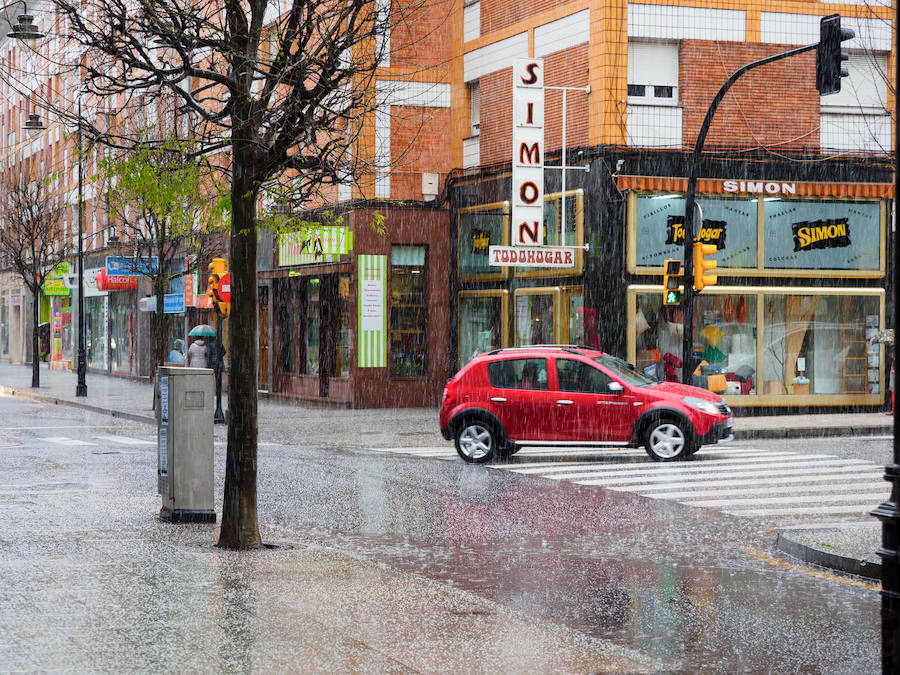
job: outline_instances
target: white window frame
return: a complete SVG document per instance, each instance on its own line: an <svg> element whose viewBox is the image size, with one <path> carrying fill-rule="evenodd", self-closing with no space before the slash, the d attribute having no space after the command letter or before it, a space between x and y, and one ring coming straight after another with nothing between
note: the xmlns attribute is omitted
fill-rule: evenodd
<svg viewBox="0 0 900 675"><path fill-rule="evenodd" d="M628 46L627 86L645 86L644 94L627 95L627 104L665 106L679 106L679 89L678 84L680 42L630 40ZM656 95L657 88L671 88L672 96ZM647 62L654 61L652 66ZM652 71L653 75L647 74Z"/></svg>

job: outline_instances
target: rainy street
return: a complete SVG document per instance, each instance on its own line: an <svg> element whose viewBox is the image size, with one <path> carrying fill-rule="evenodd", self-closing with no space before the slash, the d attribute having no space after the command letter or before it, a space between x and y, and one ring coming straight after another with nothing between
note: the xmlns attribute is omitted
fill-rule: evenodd
<svg viewBox="0 0 900 675"><path fill-rule="evenodd" d="M650 463L642 451L594 452L555 457L539 450L523 450L506 465L471 466L456 458L448 442L444 448L324 448L293 443L281 434L261 438L259 501L263 538L282 549L260 556L289 556L310 546L372 562L394 573L488 603L472 615L487 627L503 612L615 648L650 670L727 672L753 671L873 672L879 665L879 595L877 585L807 567L777 552L773 530L776 524L837 520L841 515L731 515L726 507L701 508L663 495L683 488L665 488L653 498L630 487L632 472L673 468ZM155 428L62 407L0 397L1 500L10 519L0 536L0 575L27 576L14 560L52 541L53 552L38 556L42 566L55 570L85 545L60 546L64 528L103 540L116 523L140 532L153 527L174 551L193 555L198 570L224 555L208 546L215 539L215 526L176 526L157 523ZM823 474L874 476L866 493L888 493L877 473L889 454L885 438L838 439L740 442L702 451L690 467L720 467L724 478L748 463L797 465L807 454L828 456L813 460ZM20 610L53 583L33 572L5 601ZM224 428L216 429L216 498L220 509L224 461ZM559 477L589 473L588 469L615 476L613 485L582 484ZM92 575L102 584L108 566L78 569L79 584ZM858 478L830 491L851 495ZM823 493L794 482L788 493ZM151 582L155 593L168 593L158 580ZM55 598L74 595L56 587ZM645 485L664 485L652 477ZM253 593L265 597L264 586Z"/></svg>

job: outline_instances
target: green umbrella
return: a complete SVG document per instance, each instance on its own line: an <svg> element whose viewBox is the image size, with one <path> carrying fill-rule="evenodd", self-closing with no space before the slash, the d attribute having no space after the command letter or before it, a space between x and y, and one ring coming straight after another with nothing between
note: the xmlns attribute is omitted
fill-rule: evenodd
<svg viewBox="0 0 900 675"><path fill-rule="evenodd" d="M216 336L217 334L215 330L210 325L206 324L199 324L190 330L189 334L187 335L195 337L202 336Z"/></svg>

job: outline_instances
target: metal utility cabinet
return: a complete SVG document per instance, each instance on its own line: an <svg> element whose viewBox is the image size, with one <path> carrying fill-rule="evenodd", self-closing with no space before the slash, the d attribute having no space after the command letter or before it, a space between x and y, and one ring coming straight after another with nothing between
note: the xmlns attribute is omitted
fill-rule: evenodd
<svg viewBox="0 0 900 675"><path fill-rule="evenodd" d="M172 522L215 522L214 485L213 422L215 402L213 370L204 368L159 367L157 378L159 402L157 413L158 427L158 491L162 497L161 520Z"/></svg>

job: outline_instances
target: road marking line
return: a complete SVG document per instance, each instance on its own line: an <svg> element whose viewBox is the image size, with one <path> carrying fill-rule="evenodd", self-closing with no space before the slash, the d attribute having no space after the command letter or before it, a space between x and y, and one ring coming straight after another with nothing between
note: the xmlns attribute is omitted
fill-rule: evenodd
<svg viewBox="0 0 900 675"><path fill-rule="evenodd" d="M861 466L873 466L868 460L852 459L811 459L796 461L791 457L779 463L728 464L724 462L708 463L704 466L696 465L689 467L611 471L600 470L560 475L554 474L545 476L552 480L610 479L617 480L619 484L625 483L656 482L690 478L701 480L706 476L714 478L726 472L734 472L734 476L745 475L753 475L761 472L784 469L789 470L818 466L825 467L839 466L857 468Z"/></svg>
<svg viewBox="0 0 900 675"><path fill-rule="evenodd" d="M878 506L878 501L870 503L851 505L787 508L763 509L723 510L725 514L744 517L759 517L805 515L826 514L864 514Z"/></svg>
<svg viewBox="0 0 900 675"><path fill-rule="evenodd" d="M795 571L818 578L875 591L879 591L881 588L880 584L862 581L855 578L850 578L836 575L826 572L776 558L760 550L748 547L742 547L742 552L762 562L778 567Z"/></svg>
<svg viewBox="0 0 900 675"><path fill-rule="evenodd" d="M878 503L884 501L890 494L890 489L885 489L877 492L823 495L787 495L776 497L725 499L699 500L693 501L680 501L681 504L711 508L726 506L778 504L782 503L793 504L821 504L825 502L864 502L871 499Z"/></svg>
<svg viewBox="0 0 900 675"><path fill-rule="evenodd" d="M576 472L589 468L599 471L607 471L612 475L626 475L630 473L655 472L688 473L701 472L713 466L748 467L759 467L767 465L750 458L743 457L727 459L704 459L698 462L686 464L662 463L656 463L649 461L614 464L596 463L580 463L574 466L568 464L564 466L554 465L544 468L534 468L530 465L519 468L510 469L520 473L536 473L541 472L543 476L552 473ZM819 459L834 459L834 455L821 454L813 455L806 455L795 453L782 453L781 456L775 455L767 455L765 459L770 460L772 465L776 463L793 461Z"/></svg>
<svg viewBox="0 0 900 675"><path fill-rule="evenodd" d="M605 489L616 491L635 492L643 496L653 496L653 492L663 490L694 488L745 486L756 484L767 485L801 483L806 484L860 479L867 478L877 479L883 477L883 469L874 467L863 471L857 471L853 473L844 473L822 474L816 471L792 471L792 475L786 476L777 475L770 477L763 477L756 479L741 478L737 479L704 481L700 483L693 481L687 481L675 483L663 483L655 485L634 485L610 486Z"/></svg>
<svg viewBox="0 0 900 675"><path fill-rule="evenodd" d="M712 473L708 474L709 478L719 479L730 478L749 478L782 477L786 475L820 475L823 469L832 471L844 469L858 471L863 468L870 468L874 471L877 467L866 462L856 466L847 466L843 462L831 461L805 465L801 468L782 467L782 470L741 471L723 472L717 475ZM564 479L583 485L608 486L617 485L621 486L628 485L632 486L632 491L639 491L645 488L644 483L667 484L671 486L694 485L706 488L705 475L680 476L680 478L691 478L694 483L672 482L677 476L667 474L663 475L632 476L612 478L574 480L570 477ZM783 468L789 468L791 471L784 471Z"/></svg>
<svg viewBox="0 0 900 675"><path fill-rule="evenodd" d="M153 440L138 439L126 437L107 435L99 435L94 438L115 443L122 443L128 445L157 445L157 441Z"/></svg>
<svg viewBox="0 0 900 675"><path fill-rule="evenodd" d="M675 500L712 497L724 497L728 495L753 495L778 494L786 487L773 487L768 483L759 487L750 488L744 487L737 487L729 489L691 490L642 494L653 499L666 499ZM864 490L871 489L878 481L872 480L867 482L847 483L841 483L838 487L832 484L795 486L791 488L798 492L834 492L837 487L843 490ZM845 475L831 477L832 481L845 480ZM745 485L745 481L738 481L739 485ZM622 488L610 488L618 491Z"/></svg>
<svg viewBox="0 0 900 675"><path fill-rule="evenodd" d="M95 446L98 444L91 442L83 441L66 437L43 437L42 440L61 445L78 446Z"/></svg>

